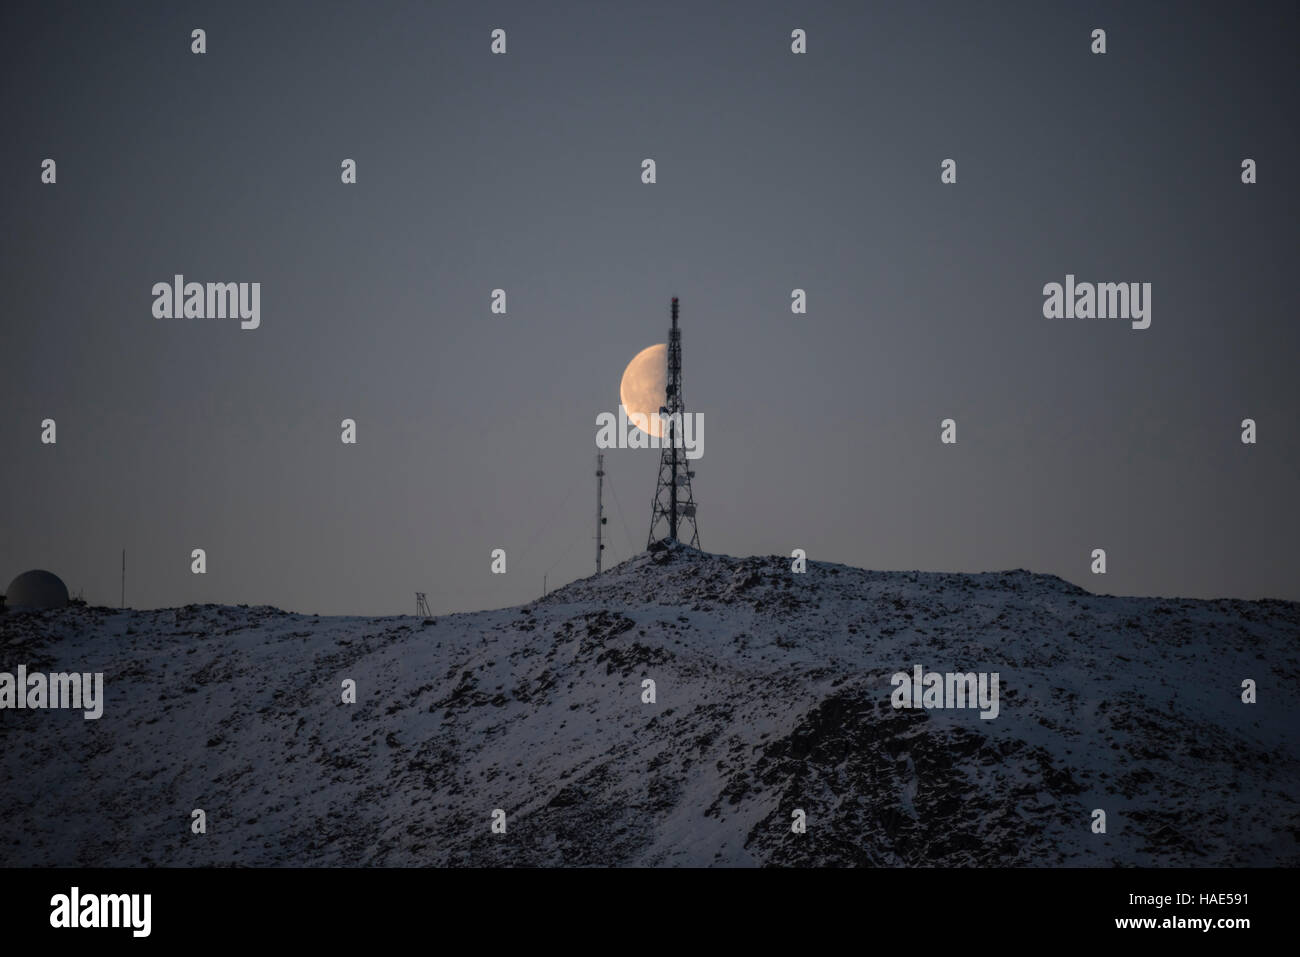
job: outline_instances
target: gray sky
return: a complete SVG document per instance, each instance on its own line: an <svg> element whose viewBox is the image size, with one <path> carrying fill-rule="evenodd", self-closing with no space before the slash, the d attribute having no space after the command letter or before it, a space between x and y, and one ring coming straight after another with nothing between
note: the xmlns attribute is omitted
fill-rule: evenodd
<svg viewBox="0 0 1300 957"><path fill-rule="evenodd" d="M638 350L666 339L669 297L681 296L686 404L707 422L695 490L706 551L790 554L874 568L974 571L1027 567L1110 593L1300 598L1295 276L1297 13L1295 5L890 3L382 4L5 4L0 12L3 328L0 586L27 567L49 567L93 603L117 604L120 549L128 549L128 604L250 603L325 613L410 613L419 588L438 612L514 604L593 570L595 415L617 409L620 374ZM151 286L180 272L192 280L261 282L261 325L153 318ZM607 454L610 564L645 545L658 452L618 449ZM1152 282L1152 324L1042 318L1044 283L1086 281ZM1089 574L1091 548L1107 548L1109 574ZM507 289L509 315L490 315L489 292ZM958 420L957 446L939 444L942 418ZM790 314L792 288L808 290L808 316ZM507 548L508 574L489 574L492 548ZM488 53L492 28L507 29L508 54ZM191 548L207 549L207 576L190 574ZM1242 418L1258 420L1259 444L1240 443ZM57 446L39 443L44 417L58 420ZM1092 28L1107 29L1107 55L1089 53ZM358 445L340 443L342 418L357 419ZM1259 184L1240 183L1242 158L1258 161ZM957 159L957 185L939 183L940 161ZM358 184L339 183L343 158L358 160ZM57 159L58 185L40 184L43 158ZM789 53L794 27L808 31L808 54ZM207 30L208 53L190 54L192 28ZM658 183L640 183L642 158L657 160Z"/></svg>

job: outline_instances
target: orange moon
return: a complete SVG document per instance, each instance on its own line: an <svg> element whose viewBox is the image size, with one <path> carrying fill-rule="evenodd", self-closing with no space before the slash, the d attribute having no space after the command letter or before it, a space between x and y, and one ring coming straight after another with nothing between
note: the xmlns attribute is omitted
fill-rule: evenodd
<svg viewBox="0 0 1300 957"><path fill-rule="evenodd" d="M666 401L666 366L667 344L656 344L644 349L633 358L626 368L620 384L620 397L629 419L634 421L633 416L639 414L649 417L648 428L636 427L645 433L662 438L662 428L657 414Z"/></svg>

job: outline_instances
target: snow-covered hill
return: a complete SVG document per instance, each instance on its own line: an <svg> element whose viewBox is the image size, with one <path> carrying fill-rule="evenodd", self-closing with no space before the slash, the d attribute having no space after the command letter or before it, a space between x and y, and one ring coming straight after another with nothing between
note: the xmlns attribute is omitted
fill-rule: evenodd
<svg viewBox="0 0 1300 957"><path fill-rule="evenodd" d="M1300 863L1299 603L1103 597L1051 577L1021 571L975 575L870 571L813 562L796 575L785 557L739 559L676 549L642 556L522 607L437 618L319 618L260 608L203 605L150 612L84 608L0 617L0 670L104 672L105 712L97 722L76 711L0 710L0 865L661 865L1267 865ZM1000 673L1000 714L984 721L976 710L895 710L889 676L919 664L926 670ZM1241 703L1244 678L1258 683L1259 704ZM194 808L207 812L207 834L190 833ZM341 703L341 681L357 682L357 704ZM506 811L507 833L491 833L492 811ZM1092 810L1106 811L1107 833L1092 833ZM791 832L794 810L806 812L807 833ZM642 703L644 678L655 681L656 703Z"/></svg>

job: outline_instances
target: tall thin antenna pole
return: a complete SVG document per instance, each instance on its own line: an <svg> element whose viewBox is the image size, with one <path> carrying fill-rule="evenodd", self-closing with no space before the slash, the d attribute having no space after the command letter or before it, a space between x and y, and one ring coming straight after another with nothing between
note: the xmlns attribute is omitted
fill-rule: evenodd
<svg viewBox="0 0 1300 957"><path fill-rule="evenodd" d="M122 553L121 588L121 603L120 607L124 610L125 604L124 598L125 592L125 573L126 569L125 550L123 548Z"/></svg>
<svg viewBox="0 0 1300 957"><path fill-rule="evenodd" d="M598 453L596 474L597 480L597 515L596 538L596 575L600 575L602 568L602 553L605 546L602 543L602 528L606 520L603 514L603 478L605 473L603 467L603 453Z"/></svg>
<svg viewBox="0 0 1300 957"><path fill-rule="evenodd" d="M678 327L679 306L677 297L673 296L671 303L671 320L668 379L668 413L684 409L681 404L680 387L681 366L680 333ZM676 438L675 431L676 419L669 418L669 442L671 453L671 464L672 480L670 488L669 538L677 542L678 528L678 508L677 501L678 477Z"/></svg>

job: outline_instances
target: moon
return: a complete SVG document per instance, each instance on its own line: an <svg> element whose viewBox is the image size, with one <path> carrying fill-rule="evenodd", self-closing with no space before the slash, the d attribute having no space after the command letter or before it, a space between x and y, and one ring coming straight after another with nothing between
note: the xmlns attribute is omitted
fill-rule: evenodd
<svg viewBox="0 0 1300 957"><path fill-rule="evenodd" d="M647 347L637 354L626 367L620 385L620 398L630 421L637 414L648 416L648 428L636 427L642 432L658 437L663 436L657 412L665 403L667 345L662 343Z"/></svg>

